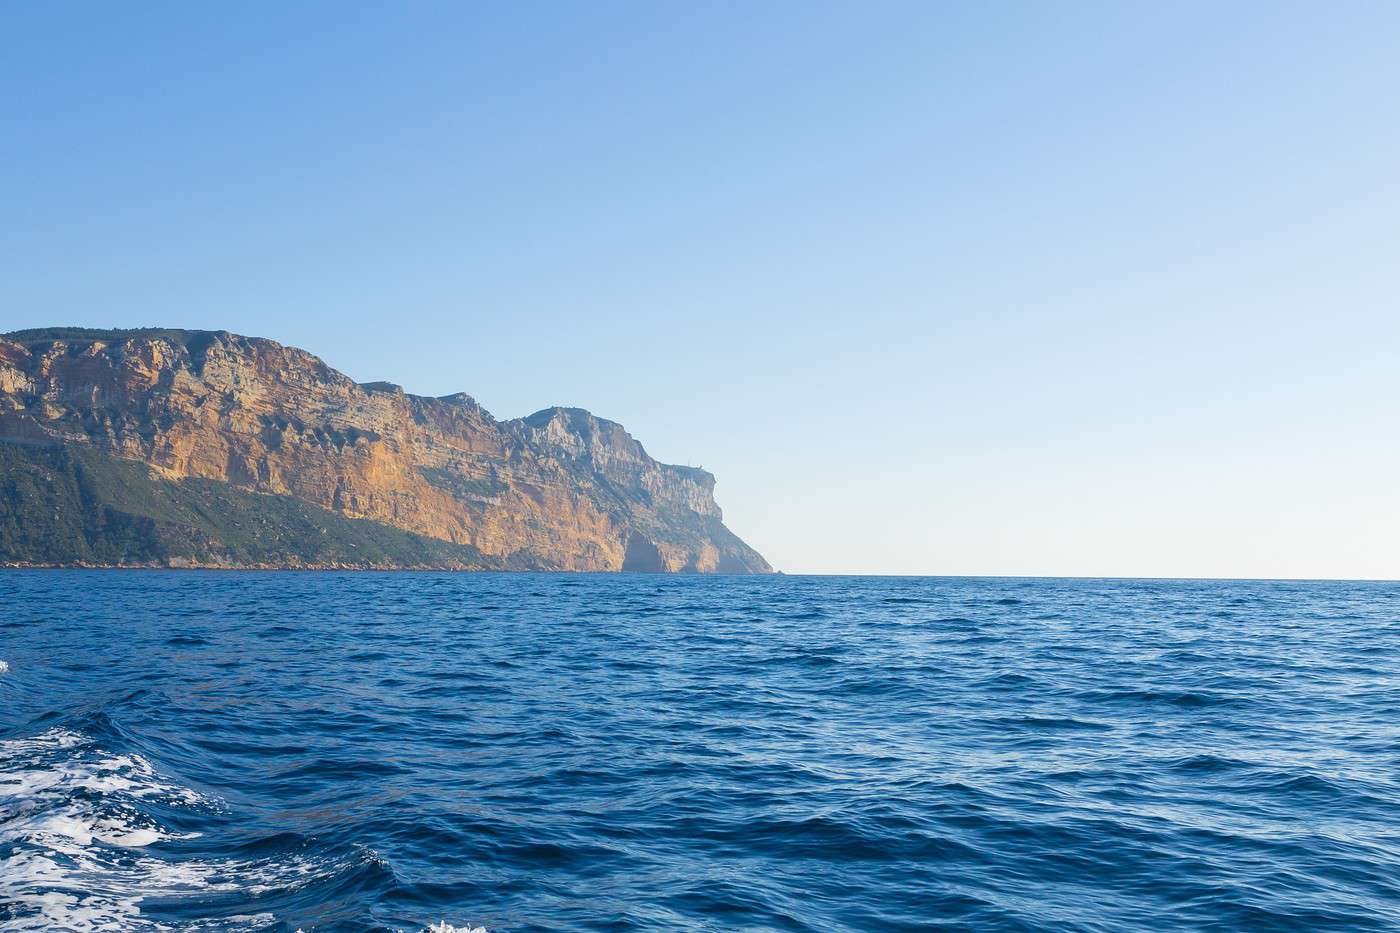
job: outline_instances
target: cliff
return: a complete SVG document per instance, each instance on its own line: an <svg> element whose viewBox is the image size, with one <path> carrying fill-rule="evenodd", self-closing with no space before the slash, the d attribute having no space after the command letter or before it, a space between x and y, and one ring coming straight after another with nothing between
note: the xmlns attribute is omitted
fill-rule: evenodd
<svg viewBox="0 0 1400 933"><path fill-rule="evenodd" d="M0 443L7 447L0 501L0 562L191 563L286 566L427 566L518 569L767 572L768 563L727 529L713 497L714 477L703 470L657 463L621 426L578 409L551 408L522 419L498 421L465 394L426 399L387 383L358 384L305 351L231 333L170 330L100 331L59 327L0 336ZM295 514L305 527L278 540L248 529ZM35 514L43 495L50 495L59 512Z"/></svg>

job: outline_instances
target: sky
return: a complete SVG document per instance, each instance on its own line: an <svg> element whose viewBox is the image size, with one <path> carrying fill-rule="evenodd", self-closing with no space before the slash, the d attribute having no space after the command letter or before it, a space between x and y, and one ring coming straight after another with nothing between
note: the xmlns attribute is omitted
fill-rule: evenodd
<svg viewBox="0 0 1400 933"><path fill-rule="evenodd" d="M56 325L220 328L304 347L359 381L389 380L425 396L467 391L502 419L565 403L623 423L658 459L712 470L728 525L787 573L1400 578L1400 3L988 2L87 4L60 2L0 5L0 330Z"/></svg>

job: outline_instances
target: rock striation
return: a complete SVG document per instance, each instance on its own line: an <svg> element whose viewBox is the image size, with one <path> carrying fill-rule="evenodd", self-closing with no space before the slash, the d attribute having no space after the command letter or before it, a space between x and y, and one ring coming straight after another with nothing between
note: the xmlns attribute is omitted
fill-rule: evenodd
<svg viewBox="0 0 1400 933"><path fill-rule="evenodd" d="M701 469L657 463L620 425L575 408L550 408L521 419L498 421L467 395L421 398L389 383L358 384L309 353L268 340L220 332L145 329L116 331L58 328L16 332L0 337L0 444L70 452L73 496L83 497L83 475L108 477L87 485L127 489L121 508L94 492L74 508L161 511L130 502L185 502L189 487L131 492L130 463L144 464L143 482L162 484L217 483L243 494L286 498L336 518L370 522L459 549L447 558L436 545L421 548L413 562L388 557L367 564L561 570L752 573L772 570L763 558L726 528L713 495L715 478ZM194 554L165 555L164 562L243 564L224 544L222 516L206 516L211 522ZM259 565L316 565L304 547L296 559L265 554ZM24 554L22 541L0 560L50 560ZM59 469L49 460L26 459L30 472ZM124 461L121 467L96 467L94 457ZM173 523L189 527L191 518L182 511ZM10 502L12 515L33 504ZM333 521L318 521L325 535Z"/></svg>

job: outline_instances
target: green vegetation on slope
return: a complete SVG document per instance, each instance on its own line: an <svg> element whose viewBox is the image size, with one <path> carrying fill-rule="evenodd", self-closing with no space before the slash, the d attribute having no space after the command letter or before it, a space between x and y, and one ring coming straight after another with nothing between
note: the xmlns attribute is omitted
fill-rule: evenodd
<svg viewBox="0 0 1400 933"><path fill-rule="evenodd" d="M106 329L74 327L48 327L14 331L0 335L27 346L51 343L59 340L82 343L97 341L113 343L139 337L164 340L175 345L186 346L193 340L208 336L213 332L151 327Z"/></svg>
<svg viewBox="0 0 1400 933"><path fill-rule="evenodd" d="M428 538L368 520L352 519L287 496L259 495L211 480L170 481L154 476L145 465L77 447L43 447L0 442L0 563L118 564L325 565L482 569L494 565L474 548Z"/></svg>

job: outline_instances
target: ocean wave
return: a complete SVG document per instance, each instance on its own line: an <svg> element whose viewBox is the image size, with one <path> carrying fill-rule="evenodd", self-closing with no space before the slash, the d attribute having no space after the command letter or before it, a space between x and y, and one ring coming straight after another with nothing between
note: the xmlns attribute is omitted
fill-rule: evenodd
<svg viewBox="0 0 1400 933"><path fill-rule="evenodd" d="M158 809L216 812L220 804L189 788L168 781L141 755L111 753L80 732L56 728L34 736L0 742L0 847L7 851L0 859L0 931L218 931L262 930L275 921L275 913L238 908L222 916L217 901L235 902L302 889L316 882L333 879L351 869L344 861L297 853L250 859L184 859L159 845L197 839L201 834L170 829L155 816ZM143 903L205 905L210 916L180 921L165 920L143 914Z"/></svg>
<svg viewBox="0 0 1400 933"><path fill-rule="evenodd" d="M1380 585L1340 585L766 579L260 574L0 574L0 603L52 607L47 622L1 633L13 668L0 686L0 803L0 930L445 933L614 926L636 931L898 929L1019 930L1400 929L1400 754L1394 728L1400 596L1377 603ZM1210 610L1258 591L1270 604L1221 623ZM830 614L821 623L791 620L813 606ZM646 600L663 610L644 618L632 609ZM557 598L521 598L559 583ZM206 647L171 643L198 633ZM293 635L261 638L275 624Z"/></svg>
<svg viewBox="0 0 1400 933"><path fill-rule="evenodd" d="M454 926L445 921L441 923L429 923L420 933L488 933L485 926ZM297 927L297 933L308 933L307 931ZM396 930L396 933L405 933L405 930Z"/></svg>

